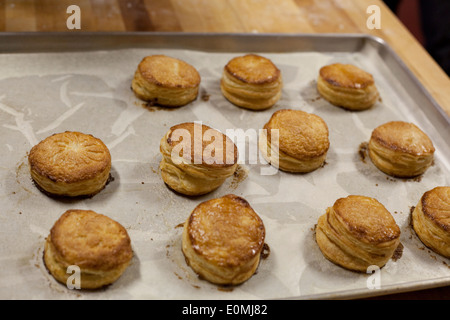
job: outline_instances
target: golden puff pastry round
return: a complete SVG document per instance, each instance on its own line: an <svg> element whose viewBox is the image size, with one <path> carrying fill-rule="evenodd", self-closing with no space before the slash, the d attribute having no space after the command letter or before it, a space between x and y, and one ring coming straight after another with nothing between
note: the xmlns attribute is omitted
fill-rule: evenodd
<svg viewBox="0 0 450 320"><path fill-rule="evenodd" d="M288 172L305 173L313 171L320 167L324 164L330 144L328 127L324 120L319 116L298 110L284 109L275 112L266 124L261 132L259 142L261 153L268 162L282 170Z"/></svg>
<svg viewBox="0 0 450 320"><path fill-rule="evenodd" d="M161 140L160 145L160 150L163 156L159 166L163 181L172 189L182 194L190 196L202 195L210 192L221 186L227 178L233 175L237 167L238 151L236 146L230 138L215 129L200 123L189 122L179 124L172 127Z"/></svg>
<svg viewBox="0 0 450 320"><path fill-rule="evenodd" d="M78 266L80 271L80 289L96 289L113 283L121 276L128 266L133 256L130 238L125 228L117 222L104 215L88 210L68 210L56 221L46 239L44 253L44 262L51 275L58 281L65 284L72 273L67 271L68 266Z"/></svg>
<svg viewBox="0 0 450 320"><path fill-rule="evenodd" d="M353 65L337 63L321 67L317 83L317 88L322 97L334 105L350 110L365 110L371 108L379 98L379 93L377 89L372 75Z"/></svg>
<svg viewBox="0 0 450 320"><path fill-rule="evenodd" d="M280 70L273 64L271 60L261 56L253 54L247 54L247 55L236 57L229 61L224 68L221 83L221 90L224 96L232 103L240 107L253 110L262 110L270 108L280 99L282 91L283 83Z"/></svg>
<svg viewBox="0 0 450 320"><path fill-rule="evenodd" d="M418 176L424 173L433 162L435 149L432 142L428 136L414 124L401 121L392 121L379 126L373 130L368 146L369 154L371 160L378 169L391 176L402 178L409 178Z"/></svg>
<svg viewBox="0 0 450 320"><path fill-rule="evenodd" d="M197 98L201 78L197 70L191 65L181 60L163 55L153 55L145 57L139 64L132 81L132 88L136 96L142 100L161 106L168 107L176 107L183 106L193 101Z"/></svg>
<svg viewBox="0 0 450 320"><path fill-rule="evenodd" d="M440 186L428 191L424 193L414 210L412 214L412 224L413 228L420 239L425 245L446 258L450 258L450 186Z"/></svg>
<svg viewBox="0 0 450 320"><path fill-rule="evenodd" d="M111 156L109 151L105 144L99 139L89 134L68 131L55 134L46 138L32 148L29 153L28 158L31 176L38 187L49 195L74 197L81 196L93 196L102 190L108 182L110 176L111 162Z"/></svg>
<svg viewBox="0 0 450 320"><path fill-rule="evenodd" d="M400 243L400 230L394 219L387 209L379 202L375 199L363 196L351 195L345 198L338 199L331 208L330 206L324 215L320 216L316 229L316 241L324 256L329 260L346 269L359 272L366 272L368 267L374 265L379 267L383 267L393 255Z"/></svg>
<svg viewBox="0 0 450 320"><path fill-rule="evenodd" d="M263 249L265 237L265 228L263 222L246 200L235 195L227 195L223 197L203 202L196 207L184 224L182 239L182 250L190 267L204 279L216 284L225 285L237 285L249 279L255 272L259 264L261 253Z"/></svg>

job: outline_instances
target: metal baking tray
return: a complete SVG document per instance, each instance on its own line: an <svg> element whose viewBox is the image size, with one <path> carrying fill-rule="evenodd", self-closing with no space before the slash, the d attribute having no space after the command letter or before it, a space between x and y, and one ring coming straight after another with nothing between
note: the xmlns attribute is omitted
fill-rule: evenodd
<svg viewBox="0 0 450 320"><path fill-rule="evenodd" d="M0 297L4 299L24 298L71 299L322 299L359 298L450 285L450 261L424 247L409 225L410 211L424 192L438 185L450 185L450 119L390 47L381 39L368 35L326 34L243 34L143 33L0 33L0 149L3 155L0 161L0 202L2 210L0 217ZM260 129L273 112L282 108L300 109L323 116L330 129L331 146L326 165L313 173L296 175L280 172L266 177L258 174L265 163L242 163L240 173L211 194L193 198L176 195L165 187L159 175L159 141L171 125L181 122L198 120L224 131L229 128ZM232 289L219 287L198 278L186 265L180 249L181 224L199 202L233 192L247 199L265 222L270 255L262 260L257 272L249 281ZM70 290L53 280L42 263L43 242L55 220L68 208L91 209L110 216L124 225L130 233L135 256L131 265L117 282L105 289L89 292ZM357 193L375 197L387 207L401 228L402 256L383 267L375 283L374 276L344 270L324 259L314 241L314 226L318 218L337 198ZM35 188L29 177L26 156L33 144L53 133L74 129L91 133L104 141L112 151L114 181L92 199L63 201L49 198ZM366 159L361 159L360 144L368 141L371 132L377 124L399 119L414 122L430 136L437 149L435 163L420 179L410 180L393 179L381 173ZM129 85L136 67L143 56L160 53L179 57L193 64L200 72L202 81L199 98L188 106L172 110L146 106L133 95ZM223 66L231 57L250 52L264 54L278 65L285 81L283 97L276 106L266 111L254 112L237 108L222 98L218 84ZM373 109L361 112L350 112L331 106L319 96L314 88L319 66L336 61L354 63L373 73L382 98ZM256 142L249 138L247 146Z"/></svg>

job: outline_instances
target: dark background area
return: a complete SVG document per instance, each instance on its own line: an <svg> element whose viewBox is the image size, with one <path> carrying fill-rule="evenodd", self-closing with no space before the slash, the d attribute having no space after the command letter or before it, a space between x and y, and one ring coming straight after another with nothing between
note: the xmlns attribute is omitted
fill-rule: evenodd
<svg viewBox="0 0 450 320"><path fill-rule="evenodd" d="M383 0L416 38L426 49L447 74L450 75L450 0Z"/></svg>

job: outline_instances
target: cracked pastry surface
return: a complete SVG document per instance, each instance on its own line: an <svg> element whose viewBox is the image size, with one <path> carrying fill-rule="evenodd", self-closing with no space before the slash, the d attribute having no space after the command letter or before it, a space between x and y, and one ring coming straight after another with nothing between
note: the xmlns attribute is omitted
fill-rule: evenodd
<svg viewBox="0 0 450 320"><path fill-rule="evenodd" d="M370 108L376 103L379 98L379 93L372 75L361 69L351 64L345 64L337 63L322 67L319 72L319 76L317 82L317 88L322 97L334 105L350 110L365 110Z"/></svg>
<svg viewBox="0 0 450 320"><path fill-rule="evenodd" d="M268 59L259 55L253 54L247 54L247 55L236 57L230 60L224 68L221 81L221 90L223 95L232 103L240 107L253 110L262 110L270 108L280 99L283 85L282 76L280 70Z"/></svg>
<svg viewBox="0 0 450 320"><path fill-rule="evenodd" d="M409 178L418 176L424 173L431 165L433 161L435 149L431 140L425 133L414 124L401 121L392 121L379 126L373 130L368 146L370 158L376 167L383 172L394 177L405 178Z"/></svg>
<svg viewBox="0 0 450 320"><path fill-rule="evenodd" d="M346 269L361 272L366 272L368 267L372 265L383 267L393 255L400 242L400 229L389 211L379 202L376 199L364 196L352 195L345 198L341 198L336 201L333 206L328 208L325 213L318 220L316 228L316 241L324 256L329 260Z"/></svg>
<svg viewBox="0 0 450 320"><path fill-rule="evenodd" d="M450 186L440 186L428 191L424 193L414 210L412 214L412 224L413 228L420 239L424 244L435 252L447 258L450 258Z"/></svg>
<svg viewBox="0 0 450 320"><path fill-rule="evenodd" d="M307 173L313 171L322 166L325 161L330 144L328 126L322 118L316 115L297 110L284 109L275 112L264 126L259 139L260 149L263 156L268 162L284 171L291 172ZM274 136L278 133L278 137Z"/></svg>
<svg viewBox="0 0 450 320"><path fill-rule="evenodd" d="M192 122L188 122L172 126L160 142L160 151L163 156L159 166L163 181L172 189L184 195L192 196L205 194L214 190L221 186L227 178L233 175L237 168L238 152L237 147L230 138L213 128L202 124Z"/></svg>
<svg viewBox="0 0 450 320"><path fill-rule="evenodd" d="M197 98L201 77L197 70L191 65L181 60L163 55L152 55L142 59L138 66L131 84L133 90L136 96L142 100L158 105L168 107L176 107L183 106L193 101Z"/></svg>
<svg viewBox="0 0 450 320"><path fill-rule="evenodd" d="M121 276L128 266L133 256L130 238L125 228L117 222L106 216L90 210L67 210L55 223L46 239L44 253L44 262L51 275L58 281L65 284L72 273L67 273L67 268L74 265L80 267L80 285L82 289L97 289L114 282Z"/></svg>
<svg viewBox="0 0 450 320"><path fill-rule="evenodd" d="M111 162L111 156L109 151L105 144L99 139L91 135L78 132L73 132L67 131L62 133L58 133L48 137L40 142L31 149L28 156L31 176L39 188L51 195L75 197L80 196L93 196L104 188L110 176Z"/></svg>
<svg viewBox="0 0 450 320"><path fill-rule="evenodd" d="M184 225L182 240L182 250L190 267L203 278L215 284L228 285L237 285L249 279L255 272L258 266L265 239L265 228L263 222L246 200L235 195L230 194L220 198L209 200L201 203L194 209Z"/></svg>

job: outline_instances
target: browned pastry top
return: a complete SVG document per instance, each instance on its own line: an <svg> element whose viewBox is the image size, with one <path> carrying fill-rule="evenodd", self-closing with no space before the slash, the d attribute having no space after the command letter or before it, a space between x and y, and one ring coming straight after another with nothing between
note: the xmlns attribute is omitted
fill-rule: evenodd
<svg viewBox="0 0 450 320"><path fill-rule="evenodd" d="M78 132L67 132L55 134L45 139L31 149L28 157L31 169L55 182L64 182L68 183L81 181L93 178L98 174L108 169L111 165L111 156L109 150L101 140L96 138L91 135Z"/></svg>
<svg viewBox="0 0 450 320"><path fill-rule="evenodd" d="M275 112L272 116L269 121L264 127L267 131L268 141L272 143L271 134L271 129L279 129L279 150L292 157L299 159L309 159L321 156L328 151L329 147L328 128L323 119L316 115L297 110L283 109Z"/></svg>
<svg viewBox="0 0 450 320"><path fill-rule="evenodd" d="M372 133L371 139L373 139L383 146L392 150L415 155L425 155L434 153L435 149L432 142L428 136L414 124L401 121L393 121L384 124L376 128Z"/></svg>
<svg viewBox="0 0 450 320"><path fill-rule="evenodd" d="M359 89L363 89L375 83L372 75L357 67L353 65L337 63L325 66L320 69L320 76L326 81L332 85L340 87Z"/></svg>
<svg viewBox="0 0 450 320"><path fill-rule="evenodd" d="M262 221L246 200L235 195L227 195L220 198L207 201L200 204L195 208L187 222L187 229L190 241L195 252L210 262L220 266L233 267L241 265L250 260L260 253L264 245L265 233L265 229Z"/></svg>
<svg viewBox="0 0 450 320"><path fill-rule="evenodd" d="M104 215L95 212L90 210L68 210L56 221L50 232L50 240L55 249L56 258L62 260L67 264L79 266L81 268L93 269L106 271L111 270L129 261L132 257L131 241L125 228L117 222Z"/></svg>
<svg viewBox="0 0 450 320"><path fill-rule="evenodd" d="M400 230L390 212L379 202L373 198L355 195L351 195L345 198L338 199L333 206L333 210L342 223L353 236L364 242L377 244L393 240L400 236Z"/></svg>
<svg viewBox="0 0 450 320"><path fill-rule="evenodd" d="M426 216L436 223L438 226L447 232L450 232L450 187L446 186L437 187L429 191L425 192L421 199L422 205L422 210L425 216Z"/></svg>
<svg viewBox="0 0 450 320"><path fill-rule="evenodd" d="M230 74L241 81L246 83L259 84L270 83L278 80L281 74L279 69L268 59L264 57L258 55L252 54L236 57L229 61L227 65L225 66L225 70Z"/></svg>
<svg viewBox="0 0 450 320"><path fill-rule="evenodd" d="M199 85L201 79L197 70L189 64L181 60L163 55L151 55L153 56L148 56L143 59L138 66L138 70L145 80L158 86L172 88L193 88Z"/></svg>

